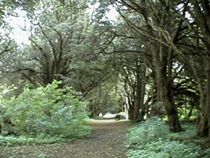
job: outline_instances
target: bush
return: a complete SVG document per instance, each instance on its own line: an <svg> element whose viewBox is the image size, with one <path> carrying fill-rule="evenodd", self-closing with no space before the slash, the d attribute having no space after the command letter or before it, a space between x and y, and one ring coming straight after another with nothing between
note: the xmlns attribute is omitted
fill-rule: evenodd
<svg viewBox="0 0 210 158"><path fill-rule="evenodd" d="M166 136L169 132L165 123L166 122L161 121L161 119L157 117L155 117L150 119L149 119L142 123L136 127L133 128L129 130L128 137L127 146L136 146L140 145L153 141L157 140Z"/></svg>
<svg viewBox="0 0 210 158"><path fill-rule="evenodd" d="M138 149L133 149L129 150L127 154L129 158L198 158L201 153L201 150L199 146L194 144L185 144L178 141L162 140L157 140L159 141L154 141L146 144Z"/></svg>
<svg viewBox="0 0 210 158"><path fill-rule="evenodd" d="M157 118L152 118L142 123L137 127L131 129L128 134L128 139L126 143L128 148L128 150L127 154L128 158L181 158L179 157L186 158L197 158L201 156L202 152L202 151L199 145L195 144L178 141L172 141L172 136L168 130L165 124L161 119Z"/></svg>
<svg viewBox="0 0 210 158"><path fill-rule="evenodd" d="M6 109L5 115L9 116L15 125L16 130L20 134L33 135L37 135L44 134L52 136L61 136L66 138L73 137L80 137L85 135L89 133L90 129L86 126L84 119L88 117L85 110L86 108L86 102L82 102L79 97L79 94L71 88L59 88L61 83L57 81L52 82L54 83L48 85L45 87L40 87L36 89L25 89L23 93L18 96L17 98L13 98L9 100L5 100L4 102Z"/></svg>

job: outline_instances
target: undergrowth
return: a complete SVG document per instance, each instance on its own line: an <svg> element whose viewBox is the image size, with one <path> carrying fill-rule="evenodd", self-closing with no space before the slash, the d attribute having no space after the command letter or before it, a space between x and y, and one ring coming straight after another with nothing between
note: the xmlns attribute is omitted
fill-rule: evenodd
<svg viewBox="0 0 210 158"><path fill-rule="evenodd" d="M38 145L43 144L50 144L60 142L60 143L62 142L66 142L66 139L65 139L61 137L55 137L47 136L41 137L43 136L36 137L22 136L17 137L13 136L0 136L0 146L8 146L25 145L30 145L34 144Z"/></svg>
<svg viewBox="0 0 210 158"><path fill-rule="evenodd" d="M164 121L163 121L159 118L156 117L149 119L146 121L131 129L130 130L128 134L128 138L126 144L127 150L128 148L127 154L128 158L209 158L210 154L207 150L203 151L199 145L190 141L190 139L195 133L195 128L192 127L192 125L184 125L186 130L186 131L174 134L174 133L169 132L169 131Z"/></svg>
<svg viewBox="0 0 210 158"><path fill-rule="evenodd" d="M5 109L0 114L0 123L1 127L0 130L0 134L4 136L13 134L19 136L25 135L30 136L36 137L40 135L49 135L52 137L75 138L79 138L84 136L90 133L90 128L86 124L87 115L86 110L87 102L81 101L80 94L76 92L73 88L69 87L63 88L61 90L60 86L61 82L57 81L52 82L54 83L48 85L44 87L39 87L35 89L27 88L16 98L11 98L8 100L2 98L1 103Z"/></svg>

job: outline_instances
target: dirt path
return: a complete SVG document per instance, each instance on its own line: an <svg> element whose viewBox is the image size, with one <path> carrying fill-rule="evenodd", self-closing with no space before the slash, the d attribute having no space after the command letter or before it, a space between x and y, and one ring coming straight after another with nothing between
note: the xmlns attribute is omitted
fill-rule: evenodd
<svg viewBox="0 0 210 158"><path fill-rule="evenodd" d="M0 158L126 158L125 153L124 144L126 133L128 126L129 122L123 122L103 121L90 121L90 124L94 129L91 135L84 139L76 140L72 142L60 144L42 145L24 146L1 148L0 154Z"/></svg>

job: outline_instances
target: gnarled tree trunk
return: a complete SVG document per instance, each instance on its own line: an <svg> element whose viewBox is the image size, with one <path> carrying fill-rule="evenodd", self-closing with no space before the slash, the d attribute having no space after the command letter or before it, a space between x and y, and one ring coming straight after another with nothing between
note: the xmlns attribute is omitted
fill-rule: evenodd
<svg viewBox="0 0 210 158"><path fill-rule="evenodd" d="M207 59L207 71L206 69L207 80L206 87L204 91L200 92L200 108L201 108L200 112L198 128L197 135L203 137L210 136L210 114L209 116L210 110L210 56L208 56Z"/></svg>
<svg viewBox="0 0 210 158"><path fill-rule="evenodd" d="M179 120L177 109L177 107L175 106L172 94L171 81L167 78L166 73L164 70L160 70L160 68L157 72L157 77L159 93L160 93L160 98L164 105L168 119L169 127L170 131L177 132L182 131L182 129Z"/></svg>
<svg viewBox="0 0 210 158"><path fill-rule="evenodd" d="M177 132L178 132L183 130L179 121L178 113L177 108L174 103L174 98L172 90L172 74L171 76L172 70L172 66L171 49L164 46L160 44L160 46L159 44L160 50L158 50L153 47L152 52L154 65L156 66L156 72L157 88L160 98L159 98L163 105L166 111L166 114L168 119L169 127L170 131Z"/></svg>

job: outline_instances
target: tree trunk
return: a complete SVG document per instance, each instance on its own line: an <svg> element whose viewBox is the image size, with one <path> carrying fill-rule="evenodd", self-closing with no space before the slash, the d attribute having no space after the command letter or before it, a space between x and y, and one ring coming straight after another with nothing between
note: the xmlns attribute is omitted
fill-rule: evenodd
<svg viewBox="0 0 210 158"><path fill-rule="evenodd" d="M134 103L130 103L132 104L129 104L128 115L128 119L131 120L135 120L134 111Z"/></svg>
<svg viewBox="0 0 210 158"><path fill-rule="evenodd" d="M159 69L158 73L157 71L158 78L157 76L159 85L160 98L164 105L168 119L169 127L170 131L177 132L184 130L181 127L179 120L177 109L175 105L174 104L173 98L171 90L172 90L171 85L171 83L166 76L166 72L162 70Z"/></svg>
<svg viewBox="0 0 210 158"><path fill-rule="evenodd" d="M146 113L146 106L145 108L146 104L144 104L145 100L145 81L144 80L146 76L146 68L147 67L143 66L142 76L141 85L141 90L140 99L141 97L140 103L141 107L139 117L139 121L143 121L144 119L144 117Z"/></svg>
<svg viewBox="0 0 210 158"><path fill-rule="evenodd" d="M203 0L199 1L197 0L193 2L193 4L194 14L192 14L192 18L194 16L195 21L197 25L201 31L201 35L202 39L203 42L206 47L207 53L207 67L206 76L207 81L205 89L205 92L201 95L200 93L201 100L200 104L201 104L200 118L199 122L198 131L198 135L201 136L210 136L210 114L209 116L210 110L210 4L208 0ZM201 84L202 88L204 87Z"/></svg>
<svg viewBox="0 0 210 158"><path fill-rule="evenodd" d="M195 107L195 105L193 105L190 107L190 111L188 112L187 119L189 120L192 115L193 110Z"/></svg>
<svg viewBox="0 0 210 158"><path fill-rule="evenodd" d="M210 58L208 55L207 60L207 72L206 70L207 80L205 92L201 91L200 94L200 107L201 109L199 119L198 131L197 135L201 137L205 137L210 136L210 114L209 116L210 110Z"/></svg>
<svg viewBox="0 0 210 158"><path fill-rule="evenodd" d="M208 59L207 65L208 63L207 70L207 88L206 103L206 113L208 121L208 135L210 138L210 49L209 51L209 55L207 59Z"/></svg>
<svg viewBox="0 0 210 158"><path fill-rule="evenodd" d="M204 137L208 135L208 119L206 113L207 115L206 110L206 95L202 88L201 86L200 93L200 110L201 108L199 118L197 135L201 137Z"/></svg>
<svg viewBox="0 0 210 158"><path fill-rule="evenodd" d="M157 45L155 48L155 44L152 48L152 53L154 65L156 66L156 76L157 88L157 92L160 97L158 101L161 101L166 111L166 114L168 118L169 127L170 131L177 132L181 131L183 130L179 121L178 113L177 108L174 103L174 101L172 89L172 82L173 84L172 75L172 70L171 72L172 66L172 53L171 49L166 47L162 45ZM156 47L159 47L159 50L156 49Z"/></svg>
<svg viewBox="0 0 210 158"><path fill-rule="evenodd" d="M142 121L145 113L144 103L145 87L145 82L144 82L146 74L146 68L144 64L143 66L143 62L141 58L137 57L135 61L135 65L132 70L133 72L132 77L131 77L133 80L133 84L130 84L129 87L131 90L131 92L127 93L129 101L128 118L133 121ZM127 87L125 86L124 88L126 89Z"/></svg>
<svg viewBox="0 0 210 158"><path fill-rule="evenodd" d="M137 62L136 77L136 81L135 98L134 103L135 107L134 112L135 113L134 117L136 121L143 121L145 111L144 104L145 87L144 78L145 80L145 72L146 74L145 66L141 64L143 63Z"/></svg>

